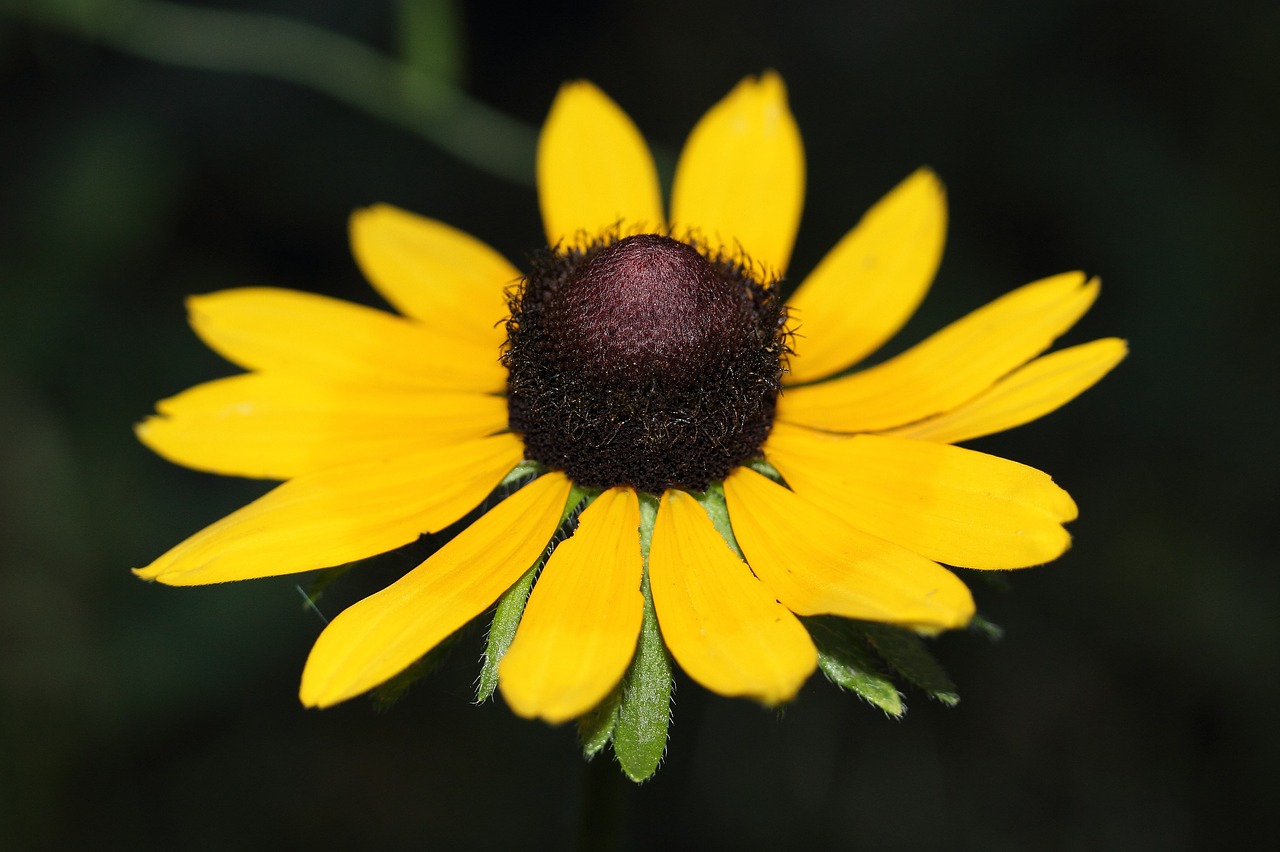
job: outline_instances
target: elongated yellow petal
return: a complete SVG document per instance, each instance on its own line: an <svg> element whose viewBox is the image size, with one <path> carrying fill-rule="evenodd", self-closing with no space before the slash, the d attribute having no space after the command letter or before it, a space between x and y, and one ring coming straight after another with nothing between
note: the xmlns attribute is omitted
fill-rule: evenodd
<svg viewBox="0 0 1280 852"><path fill-rule="evenodd" d="M326 469L287 481L267 494L187 539L145 568L135 570L139 576L171 585L197 585L294 573L343 564L382 553L411 542L421 534L442 529L462 517L482 500L521 459L524 445L513 435L503 434L406 456Z"/></svg>
<svg viewBox="0 0 1280 852"><path fill-rule="evenodd" d="M399 673L494 602L535 563L553 535L570 490L570 481L556 472L533 481L496 506L416 568L390 586L345 610L322 632L310 654L303 673L300 696L306 706L327 707L365 692Z"/></svg>
<svg viewBox="0 0 1280 852"><path fill-rule="evenodd" d="M507 702L518 715L560 723L584 714L598 704L620 680L635 652L643 614L638 499L631 488L612 488L601 495L581 514L575 535L557 547L538 578L515 637L499 668L499 687Z"/></svg>
<svg viewBox="0 0 1280 852"><path fill-rule="evenodd" d="M916 309L929 288L941 260L947 224L946 198L942 185L931 170L922 168L906 179L867 212L857 226L838 243L801 284L788 303L792 324L797 330L789 363L789 382L809 382L837 372L871 354L902 327Z"/></svg>
<svg viewBox="0 0 1280 852"><path fill-rule="evenodd" d="M364 461L410 455L422 449L453 444L505 430L507 421L506 401L500 397L475 393L452 393L325 382L279 374L249 373L196 386L157 405L158 413L137 426L138 437L155 452L179 464L224 475L285 479L324 468Z"/></svg>
<svg viewBox="0 0 1280 852"><path fill-rule="evenodd" d="M656 169L646 143L631 119L610 99L590 82L578 81L562 85L541 132L537 154L537 178L539 199L548 245L578 245L617 225L623 233L654 232L661 230L665 223Z"/></svg>
<svg viewBox="0 0 1280 852"><path fill-rule="evenodd" d="M297 291L272 288L242 288L189 298L190 323L206 344L236 364L249 369L279 372L321 380L350 381L373 386L404 386L429 389L500 393L505 387L505 372L498 360L498 352L487 344L429 329L395 315L335 299Z"/></svg>
<svg viewBox="0 0 1280 852"><path fill-rule="evenodd" d="M452 336L464 333L497 353L506 336L502 325L507 313L505 289L519 279L521 273L499 253L482 242L450 226L382 203L353 213L350 219L350 236L353 253L367 279L399 311L431 329L446 331Z"/></svg>
<svg viewBox="0 0 1280 852"><path fill-rule="evenodd" d="M1001 458L940 443L876 435L843 437L777 424L765 446L766 456L796 493L847 520L861 530L946 564L979 569L1010 569L1042 564L1060 556L1071 540L1061 524L1076 517L1076 508L1069 495L1036 469Z"/></svg>
<svg viewBox="0 0 1280 852"><path fill-rule="evenodd" d="M778 416L780 420L837 432L877 431L917 421L969 401L1045 349L1085 313L1097 296L1097 280L1085 284L1082 273L1066 273L1026 285L975 311L898 356L866 370L819 384L787 389L779 399Z"/></svg>
<svg viewBox="0 0 1280 852"><path fill-rule="evenodd" d="M816 666L817 652L806 630L790 611L776 601L774 595L729 548L697 501L680 491L667 491L660 504L650 550L649 573L654 604L665 644L681 667L704 687L726 696L746 696L772 705L791 699Z"/></svg>
<svg viewBox="0 0 1280 852"><path fill-rule="evenodd" d="M1013 428L1035 420L1061 407L1096 383L1127 355L1127 343L1117 338L1104 338L1041 356L1005 377L983 393L962 405L930 418L892 430L888 434L948 443L958 443Z"/></svg>
<svg viewBox="0 0 1280 852"><path fill-rule="evenodd" d="M784 83L775 72L765 72L758 78L745 78L699 121L686 143L679 160L674 181L671 213L672 225L678 232L691 231L709 243L712 249L722 249L732 255L741 250L773 274L781 275L787 268L798 227L804 196L804 151L799 132L788 106Z"/></svg>
<svg viewBox="0 0 1280 852"><path fill-rule="evenodd" d="M838 517L750 469L738 468L723 482L734 534L753 571L789 610L802 615L830 614L907 626L924 633L965 626L975 609L968 588L954 575L936 563L912 551L857 530Z"/></svg>

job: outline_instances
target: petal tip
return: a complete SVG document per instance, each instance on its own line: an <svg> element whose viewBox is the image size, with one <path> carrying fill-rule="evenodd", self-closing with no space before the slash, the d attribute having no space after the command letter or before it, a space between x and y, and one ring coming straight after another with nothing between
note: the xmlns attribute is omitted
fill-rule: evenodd
<svg viewBox="0 0 1280 852"><path fill-rule="evenodd" d="M131 569L131 573L138 578L147 582L155 582L169 586L197 585L194 583L189 583L181 581L186 573L170 571L170 566L159 565L158 562L142 568Z"/></svg>
<svg viewBox="0 0 1280 852"><path fill-rule="evenodd" d="M756 87L761 94L768 98L786 100L787 96L787 91L785 83L780 73L773 69L766 69L754 80Z"/></svg>
<svg viewBox="0 0 1280 852"><path fill-rule="evenodd" d="M326 633L322 632L304 665L299 687L299 699L305 708L326 709L348 700L367 691L383 681L362 685L353 682L348 669L347 677L341 677L343 659L329 659L323 668L317 664L318 657L333 656L332 644L330 650L317 652L325 643Z"/></svg>
<svg viewBox="0 0 1280 852"><path fill-rule="evenodd" d="M338 702L327 697L319 690L313 686L309 685L304 675L303 681L299 691L299 700L302 705L309 709L325 709L332 706Z"/></svg>
<svg viewBox="0 0 1280 852"><path fill-rule="evenodd" d="M574 107L576 103L588 100L612 102L603 90L587 79L575 79L562 82L554 98L549 112L549 116L567 108Z"/></svg>
<svg viewBox="0 0 1280 852"><path fill-rule="evenodd" d="M910 174L902 183L930 190L938 194L945 194L945 185L936 171L931 166L922 165Z"/></svg>
<svg viewBox="0 0 1280 852"><path fill-rule="evenodd" d="M199 315L203 313L209 302L216 297L217 293L211 293L207 294L202 294L188 295L184 300L184 305L187 311L189 319L192 323L195 323Z"/></svg>
<svg viewBox="0 0 1280 852"><path fill-rule="evenodd" d="M376 219L382 216L387 205L377 203L369 206L353 208L348 217L348 231L350 242L354 244L358 235L362 234Z"/></svg>

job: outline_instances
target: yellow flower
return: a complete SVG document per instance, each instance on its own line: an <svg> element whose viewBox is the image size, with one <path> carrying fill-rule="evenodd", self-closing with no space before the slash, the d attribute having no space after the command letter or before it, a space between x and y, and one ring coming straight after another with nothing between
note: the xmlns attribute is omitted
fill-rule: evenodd
<svg viewBox="0 0 1280 852"><path fill-rule="evenodd" d="M328 707L395 677L543 564L499 672L499 689L517 714L559 722L582 716L611 694L635 656L649 590L662 642L689 676L714 692L774 704L791 699L816 666L817 651L799 616L827 614L933 632L966 625L975 611L968 588L943 564L974 569L1015 569L1053 560L1070 544L1062 525L1077 515L1072 499L1043 472L953 444L1027 423L1061 406L1104 376L1125 354L1124 342L1108 338L1042 355L1091 306L1099 284L1073 272L1025 285L873 368L848 371L900 329L925 295L942 253L946 215L943 189L930 170L918 170L882 199L800 284L783 312L776 283L787 267L803 202L803 148L777 75L742 81L697 124L680 157L667 216L650 152L628 116L589 82L564 85L541 133L536 178L549 249L527 277L486 245L448 226L384 205L360 211L350 221L354 254L368 279L402 316L313 295L266 288L227 291L190 299L192 326L209 346L248 371L166 399L137 431L146 445L175 462L216 473L285 480L268 494L191 537L137 573L166 584L192 585L302 572L372 557L457 522L497 491L507 495L416 569L338 615L316 641L302 677L302 702ZM628 415L581 426L565 400L582 389L584 406L621 404ZM686 393L656 426L645 395ZM585 497L575 531L542 560L558 529ZM714 456L692 474L674 470L704 449ZM590 294L561 306L568 281ZM549 380L538 371L555 359L564 368ZM704 288L685 299L686 277ZM677 273L641 273L656 263Z"/></svg>

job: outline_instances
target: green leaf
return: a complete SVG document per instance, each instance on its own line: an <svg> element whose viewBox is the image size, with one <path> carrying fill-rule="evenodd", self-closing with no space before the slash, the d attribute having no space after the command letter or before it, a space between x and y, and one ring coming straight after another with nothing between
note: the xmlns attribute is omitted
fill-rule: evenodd
<svg viewBox="0 0 1280 852"><path fill-rule="evenodd" d="M819 651L818 665L831 682L842 688L853 692L891 716L899 717L905 713L902 697L891 678L884 674L858 625L846 619L830 616L801 618Z"/></svg>
<svg viewBox="0 0 1280 852"><path fill-rule="evenodd" d="M860 627L878 654L906 679L922 689L932 697L949 706L953 706L959 702L959 696L953 683L943 668L933 656L921 638L909 630L891 625L860 621Z"/></svg>
<svg viewBox="0 0 1280 852"><path fill-rule="evenodd" d="M640 494L641 550L645 565L641 591L644 597L644 616L636 654L623 681L617 723L613 736L613 747L624 772L631 780L639 783L651 777L656 770L665 752L670 722L670 701L672 690L672 669L658 626L648 579L647 562L658 501L650 495Z"/></svg>
<svg viewBox="0 0 1280 852"><path fill-rule="evenodd" d="M484 702L491 697L498 684L498 665L513 641L535 579L558 542L567 536L562 534L566 523L587 495L582 489L574 485L567 499L556 533L537 561L499 599L490 628L477 685L476 703Z"/></svg>
<svg viewBox="0 0 1280 852"><path fill-rule="evenodd" d="M619 685L595 708L577 721L578 734L583 748L584 757L589 760L597 755L612 739L616 728L623 691Z"/></svg>

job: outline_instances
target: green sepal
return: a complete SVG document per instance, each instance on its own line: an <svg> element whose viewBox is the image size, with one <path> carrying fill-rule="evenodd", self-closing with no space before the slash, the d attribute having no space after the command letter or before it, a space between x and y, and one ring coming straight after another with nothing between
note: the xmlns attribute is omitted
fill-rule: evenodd
<svg viewBox="0 0 1280 852"><path fill-rule="evenodd" d="M770 463L764 457L760 457L747 461L746 466L776 482L785 484L785 480L780 472Z"/></svg>
<svg viewBox="0 0 1280 852"><path fill-rule="evenodd" d="M869 622L860 622L861 628L873 648L890 666L907 680L922 689L933 698L949 706L953 706L959 702L959 695L953 683L941 665L934 657L920 637L907 629L891 625Z"/></svg>
<svg viewBox="0 0 1280 852"><path fill-rule="evenodd" d="M840 688L851 691L893 717L900 717L906 712L902 697L892 679L883 672L858 625L846 619L832 616L814 616L801 619L818 649L818 665L829 680Z"/></svg>
<svg viewBox="0 0 1280 852"><path fill-rule="evenodd" d="M536 462L525 460L517 464L500 482L495 490L500 490L531 479L542 470L541 466Z"/></svg>
<svg viewBox="0 0 1280 852"><path fill-rule="evenodd" d="M582 746L584 757L589 760L596 756L613 738L616 728L622 696L622 689L620 685L613 689L605 699L594 709L578 719L577 724L578 735Z"/></svg>
<svg viewBox="0 0 1280 852"><path fill-rule="evenodd" d="M586 496L586 492L574 485L571 489L557 527L557 532L537 560L499 599L489 631L480 674L477 682L476 703L482 703L491 697L498 685L498 665L513 641L535 579L561 537L560 531L570 516Z"/></svg>
<svg viewBox="0 0 1280 852"><path fill-rule="evenodd" d="M734 553L741 559L745 559L733 533L722 483L717 482L711 484L705 492L692 494L702 507L712 522L714 527Z"/></svg>
<svg viewBox="0 0 1280 852"><path fill-rule="evenodd" d="M644 600L644 615L636 654L623 680L617 720L612 739L614 751L625 774L633 781L639 783L651 777L657 769L665 752L670 722L670 701L673 688L672 668L659 630L648 577L648 555L657 509L657 499L643 492L640 496L641 528L641 550L645 566L641 589Z"/></svg>
<svg viewBox="0 0 1280 852"><path fill-rule="evenodd" d="M647 578L641 587L645 597L644 619L636 655L625 678L613 738L613 749L625 774L634 782L642 782L654 774L665 752L670 722L670 699L673 685L671 665L659 632Z"/></svg>
<svg viewBox="0 0 1280 852"><path fill-rule="evenodd" d="M513 640L527 602L534 581L545 560L545 554L499 598L488 634L481 671L477 683L475 702L481 703L489 699L497 687L498 679L498 664Z"/></svg>

